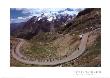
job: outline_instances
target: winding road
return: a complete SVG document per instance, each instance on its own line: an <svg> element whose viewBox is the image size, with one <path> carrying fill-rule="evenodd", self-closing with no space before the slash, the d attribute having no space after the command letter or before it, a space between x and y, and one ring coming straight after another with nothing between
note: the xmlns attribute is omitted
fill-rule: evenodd
<svg viewBox="0 0 110 78"><path fill-rule="evenodd" d="M12 54L13 58L14 58L19 61L23 63L28 64L41 65L55 65L64 63L74 59L81 55L85 50L86 49L86 45L89 33L85 33L82 38L80 44L78 48L80 49L75 50L72 54L64 58L59 60L47 61L40 61L38 60L32 61L28 59L26 59L26 57L22 54L21 54L20 50L20 46L21 48L24 43L26 41L22 39L19 39L19 42L15 48L16 49L12 49Z"/></svg>

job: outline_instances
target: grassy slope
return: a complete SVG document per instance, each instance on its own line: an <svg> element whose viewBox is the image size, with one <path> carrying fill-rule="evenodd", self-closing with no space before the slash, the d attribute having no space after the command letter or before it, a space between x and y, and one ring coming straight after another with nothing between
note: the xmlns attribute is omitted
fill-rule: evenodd
<svg viewBox="0 0 110 78"><path fill-rule="evenodd" d="M96 40L94 44L90 47L88 47L84 53L79 57L78 58L78 59L73 60L69 62L63 64L61 65L65 67L66 65L66 67L69 66L84 66L85 68L85 66L89 67L87 66L92 67L99 65L100 64L101 66L101 61L100 60L102 59L98 60L94 60L94 58L95 58L99 55L101 55L101 36L99 36Z"/></svg>
<svg viewBox="0 0 110 78"><path fill-rule="evenodd" d="M34 59L32 60L39 59L44 59L53 58L57 58L61 56L58 54L63 53L64 53L63 56L64 54L65 56L65 52L62 52L64 51L68 51L66 53L70 52L69 50L73 50L71 51L75 50L74 48L78 46L78 43L75 45L72 44L76 42L74 41L78 41L78 38L74 36L70 36L68 37L69 36L64 36L67 38L61 38L61 41L59 37L60 36L55 36L55 34L43 33L45 34L37 35L39 36L32 38L34 39L30 39L32 40L28 42L31 44L28 45L24 44L22 50L21 48L21 52L29 58L33 58L30 60ZM70 37L71 41L71 44L70 42L69 40L68 42L69 37ZM74 46L73 48L71 47ZM60 50L64 50L62 51Z"/></svg>
<svg viewBox="0 0 110 78"><path fill-rule="evenodd" d="M74 20L66 25L60 28L59 29L59 33L65 33L63 34L68 33L73 33L77 34L84 33L91 31L93 29L100 28L101 27L100 23L101 25L101 9L92 9L94 10L90 9L93 11L87 11L88 9L83 10L85 11L79 12L78 16L79 15L78 17L77 15L75 19L74 17Z"/></svg>

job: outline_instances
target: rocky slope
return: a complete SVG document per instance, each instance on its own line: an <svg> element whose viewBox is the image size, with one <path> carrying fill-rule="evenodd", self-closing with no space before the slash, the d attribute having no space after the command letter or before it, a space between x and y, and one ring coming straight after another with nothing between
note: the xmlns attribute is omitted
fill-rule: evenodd
<svg viewBox="0 0 110 78"><path fill-rule="evenodd" d="M62 33L75 33L79 34L94 30L94 29L101 28L101 9L99 8L88 8L84 10L78 13L78 14L74 19L73 21L68 23L68 24L63 27L59 28L59 32Z"/></svg>
<svg viewBox="0 0 110 78"><path fill-rule="evenodd" d="M34 36L41 32L56 32L59 27L66 22L73 18L73 16L66 14L68 15L63 15L59 14L59 15L54 16L56 17L50 17L53 19L50 20L45 16L40 17L34 16L26 22L25 21L24 26L23 24L21 28L16 28L16 29L13 27L11 27L11 35L14 36L21 38L30 39Z"/></svg>

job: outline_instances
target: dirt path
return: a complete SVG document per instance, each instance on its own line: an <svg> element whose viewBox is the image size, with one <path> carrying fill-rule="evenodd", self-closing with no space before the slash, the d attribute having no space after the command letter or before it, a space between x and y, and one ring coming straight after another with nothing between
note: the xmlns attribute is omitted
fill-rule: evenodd
<svg viewBox="0 0 110 78"><path fill-rule="evenodd" d="M12 49L12 56L17 60L23 63L28 64L42 65L55 65L60 64L66 62L67 62L76 58L82 54L85 50L88 37L89 33L87 33L83 35L81 42L78 48L80 49L78 49L72 53L72 54L67 57L63 58L65 59L57 60L49 61L45 60L41 61L37 60L33 61L26 59L22 59L26 57L20 53L20 47L22 47L22 45L23 45L25 41L23 39L19 39L20 41L16 47L14 51L14 49Z"/></svg>

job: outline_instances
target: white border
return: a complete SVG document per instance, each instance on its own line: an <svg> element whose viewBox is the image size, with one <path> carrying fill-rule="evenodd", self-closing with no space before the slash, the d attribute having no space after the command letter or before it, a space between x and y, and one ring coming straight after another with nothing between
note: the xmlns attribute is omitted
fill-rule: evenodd
<svg viewBox="0 0 110 78"><path fill-rule="evenodd" d="M44 78L49 77L47 78L79 78L83 77L81 75L76 77L75 77L74 72L75 71L92 71L90 70L97 71L102 71L102 73L103 74L97 75L102 77L100 78L108 78L110 73L109 71L110 61L109 62L110 56L109 48L110 46L110 34L109 36L110 27L109 22L110 18L107 17L110 17L109 7L108 6L109 4L109 0L54 0L56 1L52 0L0 0L0 38L1 36L0 41L0 78L38 78L36 77ZM77 8L102 8L102 27L101 25L102 33L102 67L62 67L64 68L56 67L14 67L10 67L10 32L10 8L68 8L66 7ZM85 75L84 78L88 78L91 76Z"/></svg>

